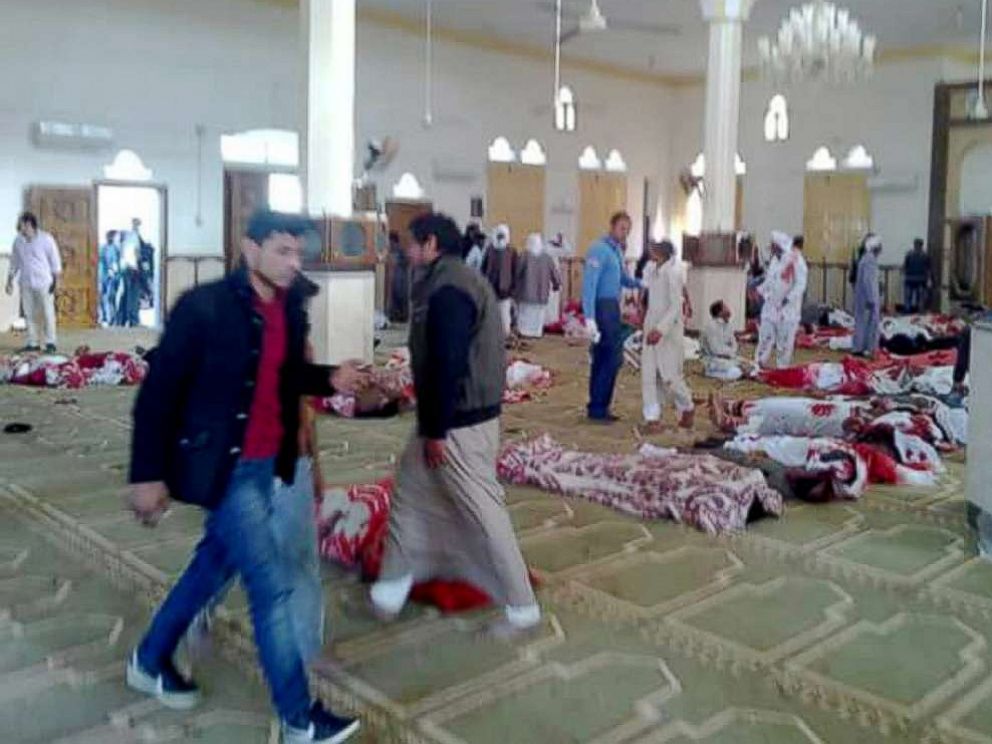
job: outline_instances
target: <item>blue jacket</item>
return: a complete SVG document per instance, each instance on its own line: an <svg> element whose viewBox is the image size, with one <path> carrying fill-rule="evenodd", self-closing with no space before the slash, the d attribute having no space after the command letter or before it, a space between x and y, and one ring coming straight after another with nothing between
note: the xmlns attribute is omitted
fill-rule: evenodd
<svg viewBox="0 0 992 744"><path fill-rule="evenodd" d="M583 280L582 304L584 316L589 319L596 319L595 309L597 300L608 299L620 300L621 288L640 289L641 283L628 275L623 260L622 247L607 234L592 245L586 255Z"/></svg>

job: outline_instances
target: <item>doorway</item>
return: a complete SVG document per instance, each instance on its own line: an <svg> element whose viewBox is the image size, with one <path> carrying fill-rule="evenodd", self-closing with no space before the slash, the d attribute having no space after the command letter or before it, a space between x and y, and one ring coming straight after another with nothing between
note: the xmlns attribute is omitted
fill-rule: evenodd
<svg viewBox="0 0 992 744"><path fill-rule="evenodd" d="M808 173L805 178L804 199L804 234L806 242L805 252L810 261L826 261L830 263L845 263L850 260L852 252L870 228L870 196L865 173Z"/></svg>
<svg viewBox="0 0 992 744"><path fill-rule="evenodd" d="M102 327L133 327L156 328L162 324L163 274L167 252L166 210L167 194L165 186L145 182L99 181L95 184L96 196L97 254L95 283L97 302L97 320Z"/></svg>
<svg viewBox="0 0 992 744"><path fill-rule="evenodd" d="M241 240L245 234L248 222L253 213L259 209L271 209L275 211L298 214L302 212L303 206L302 183L296 172L284 169L250 168L226 168L224 172L224 256L225 270L229 272L239 264L241 255Z"/></svg>
<svg viewBox="0 0 992 744"><path fill-rule="evenodd" d="M578 240L576 244L576 255L584 256L591 244L609 231L609 219L613 214L627 209L627 174L583 171L579 175L579 199L580 207Z"/></svg>

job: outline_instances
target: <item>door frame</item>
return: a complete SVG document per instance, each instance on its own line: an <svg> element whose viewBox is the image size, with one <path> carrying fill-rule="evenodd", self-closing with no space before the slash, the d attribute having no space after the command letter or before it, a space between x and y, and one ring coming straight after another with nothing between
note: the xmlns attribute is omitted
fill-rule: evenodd
<svg viewBox="0 0 992 744"><path fill-rule="evenodd" d="M99 233L99 189L103 186L135 188L149 188L157 190L160 196L160 220L162 243L158 248L160 253L159 260L159 276L158 280L159 300L157 323L156 328L163 326L166 318L167 278L167 265L169 236L168 213L168 187L164 182L111 179L97 179L92 182L93 200L93 219L92 232L95 238L94 244L97 248L96 260L99 261L99 247L102 242L102 237Z"/></svg>

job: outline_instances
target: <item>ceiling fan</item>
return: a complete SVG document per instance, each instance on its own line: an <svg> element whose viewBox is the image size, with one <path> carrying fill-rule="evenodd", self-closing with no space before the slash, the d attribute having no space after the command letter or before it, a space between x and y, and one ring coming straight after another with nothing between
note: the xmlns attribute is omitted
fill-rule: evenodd
<svg viewBox="0 0 992 744"><path fill-rule="evenodd" d="M572 28L562 34L560 42L565 43L584 34L592 34L608 30L629 31L653 35L675 36L681 34L681 28L673 24L661 24L606 17L599 6L599 0L590 0L589 6L582 14L575 11L566 11L565 16L574 24ZM553 14L557 12L555 2L548 2L543 0L537 4L542 10Z"/></svg>

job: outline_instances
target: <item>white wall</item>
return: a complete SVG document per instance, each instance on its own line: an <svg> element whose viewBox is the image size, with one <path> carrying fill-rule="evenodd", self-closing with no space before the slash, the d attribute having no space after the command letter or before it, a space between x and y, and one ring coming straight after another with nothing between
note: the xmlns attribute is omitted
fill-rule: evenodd
<svg viewBox="0 0 992 744"><path fill-rule="evenodd" d="M86 184L102 176L102 168L115 154L41 151L30 144L30 125L41 118L108 125L116 132L116 146L134 149L169 191L169 245L171 253L216 253L222 246L222 165L219 152L220 133L262 127L294 128L299 120L298 27L296 12L256 0L204 0L181 4L134 0L4 0L4 39L0 46L0 151L5 155L0 177L0 227L12 226L28 184ZM370 137L397 136L400 154L379 184L384 195L404 170L414 171L438 206L464 221L468 216L470 195L484 194L486 147L495 134L504 134L519 148L530 137L537 137L548 151L547 230L573 233L578 218L576 163L583 146L592 144L605 153L617 146L631 165L630 210L639 216L643 177L663 185L669 171L667 117L670 95L665 88L587 74L568 75L580 104L580 132L567 136L554 134L548 109L552 88L551 65L444 42L436 48L435 127L423 129L423 40L406 33L360 23L358 37L358 144ZM432 176L434 159L470 174L466 182L439 181ZM198 178L195 126L206 126L203 172ZM197 180L202 179L202 224L196 224ZM39 34L59 42L38 53ZM574 214L551 213L554 205L570 205Z"/></svg>
<svg viewBox="0 0 992 744"><path fill-rule="evenodd" d="M882 262L899 262L914 238L927 235L934 85L957 68L938 59L923 59L894 64L880 64L870 81L844 88L797 84L779 89L758 81L745 82L742 96L740 152L748 167L744 190L744 225L764 242L773 228L796 234L803 230L803 189L806 163L818 146L827 145L839 162L855 144L863 144L874 157L879 178L904 183L915 180L915 188L908 190L874 190L871 197L872 227L886 241ZM691 88L679 91L676 105L686 116L675 126L674 173L689 163L702 146L703 89ZM764 115L769 99L777 92L784 92L789 104L791 135L786 143L768 144L763 140Z"/></svg>

